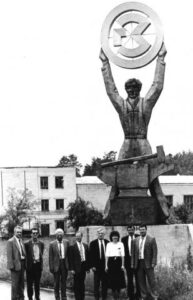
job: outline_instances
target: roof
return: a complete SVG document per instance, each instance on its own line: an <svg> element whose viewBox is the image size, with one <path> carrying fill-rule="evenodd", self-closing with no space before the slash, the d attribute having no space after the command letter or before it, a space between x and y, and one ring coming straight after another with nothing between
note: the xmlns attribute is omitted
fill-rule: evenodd
<svg viewBox="0 0 193 300"><path fill-rule="evenodd" d="M159 176L159 179L160 183L165 184L193 184L193 176L189 175L172 175L168 176ZM96 176L84 176L82 177L77 177L76 180L76 184L103 184L103 182Z"/></svg>
<svg viewBox="0 0 193 300"><path fill-rule="evenodd" d="M20 166L0 167L0 169L26 169L30 168L28 169L35 168L51 168L51 169L55 168L59 168L59 169L63 168L74 167L74 165L66 165L61 167L59 166Z"/></svg>
<svg viewBox="0 0 193 300"><path fill-rule="evenodd" d="M84 176L82 177L76 177L76 184L105 184L96 176Z"/></svg>

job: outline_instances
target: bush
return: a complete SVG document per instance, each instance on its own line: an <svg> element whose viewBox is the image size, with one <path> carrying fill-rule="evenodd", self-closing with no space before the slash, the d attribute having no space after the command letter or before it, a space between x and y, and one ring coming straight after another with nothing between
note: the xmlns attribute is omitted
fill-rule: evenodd
<svg viewBox="0 0 193 300"><path fill-rule="evenodd" d="M193 279L192 272L188 271L187 264L183 263L176 263L169 266L163 265L158 265L157 269L156 270L157 284L158 292L161 298L161 299L166 300L176 300L179 299L175 297L181 297L190 293L193 289ZM182 300L182 298L178 298L180 299ZM185 299L187 300L187 298L183 298Z"/></svg>

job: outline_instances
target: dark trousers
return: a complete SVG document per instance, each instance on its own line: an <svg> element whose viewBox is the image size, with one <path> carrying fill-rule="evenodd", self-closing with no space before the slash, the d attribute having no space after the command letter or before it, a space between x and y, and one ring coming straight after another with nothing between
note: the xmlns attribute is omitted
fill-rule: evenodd
<svg viewBox="0 0 193 300"><path fill-rule="evenodd" d="M23 260L21 263L21 269L22 270L18 271L11 270L11 299L14 300L23 300L24 298L24 279L25 263Z"/></svg>
<svg viewBox="0 0 193 300"><path fill-rule="evenodd" d="M33 263L31 269L26 271L27 286L27 290L28 298L31 300L33 296L33 285L34 287L35 295L35 299L38 300L40 299L40 287L41 269L41 265L38 261L38 263Z"/></svg>
<svg viewBox="0 0 193 300"><path fill-rule="evenodd" d="M58 300L60 299L65 300L67 299L66 294L66 284L67 276L68 272L65 265L65 261L62 259L61 258L59 269L58 271L53 273L54 277L54 289L55 299ZM61 299L60 296L60 289L61 291Z"/></svg>
<svg viewBox="0 0 193 300"><path fill-rule="evenodd" d="M158 295L156 291L155 277L154 272L154 268L146 268L144 259L140 259L138 262L137 276L140 289L140 293L142 298L144 298L148 296L149 293L153 299L157 297ZM149 291L148 290L146 280L148 281Z"/></svg>
<svg viewBox="0 0 193 300"><path fill-rule="evenodd" d="M126 268L127 278L127 295L128 293L129 300L138 299L140 296L140 290L137 277L137 273L134 269L130 268ZM134 284L134 279L135 281L135 287ZM135 298L134 296L135 294Z"/></svg>
<svg viewBox="0 0 193 300"><path fill-rule="evenodd" d="M106 274L105 270L96 270L94 273L94 295L97 300L100 298L99 288L101 283L101 287L102 299L105 300L107 296L108 283L107 278L107 272Z"/></svg>
<svg viewBox="0 0 193 300"><path fill-rule="evenodd" d="M75 273L74 278L74 289L75 299L78 300L84 300L85 296L85 281L86 273L85 262L81 263L81 268L80 272Z"/></svg>

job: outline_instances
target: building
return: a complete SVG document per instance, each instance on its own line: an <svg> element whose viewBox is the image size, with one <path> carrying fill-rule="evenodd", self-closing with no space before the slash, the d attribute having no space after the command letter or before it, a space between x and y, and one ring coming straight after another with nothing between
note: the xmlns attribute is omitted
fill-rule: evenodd
<svg viewBox="0 0 193 300"><path fill-rule="evenodd" d="M175 206L178 204L185 204L189 209L193 209L193 176L182 176L179 175L175 176L160 176L159 178L163 192L173 206ZM98 209L102 211L104 210L106 202L107 202L109 194L111 187L103 183L98 177L94 176L87 176L81 177L76 179L77 189L77 195L86 201L91 201L94 206Z"/></svg>
<svg viewBox="0 0 193 300"><path fill-rule="evenodd" d="M24 224L24 228L27 229L31 227L34 223L38 223L40 227L41 233L44 237L54 233L57 227L59 227L64 229L66 225L66 219L68 214L67 207L69 203L75 201L76 197L76 182L75 167L8 167L6 168L0 168L0 214L3 214L7 205L8 197L9 199L10 188L23 191L27 189L31 191L37 203L33 212L30 212L28 218L29 221Z"/></svg>

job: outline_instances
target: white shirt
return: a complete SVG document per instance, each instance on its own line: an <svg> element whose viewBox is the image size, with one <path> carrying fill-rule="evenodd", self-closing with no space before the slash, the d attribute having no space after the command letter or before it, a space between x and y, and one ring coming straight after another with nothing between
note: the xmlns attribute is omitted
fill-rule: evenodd
<svg viewBox="0 0 193 300"><path fill-rule="evenodd" d="M101 257L101 241L103 246L104 252L105 254L105 244L103 238L102 240L98 239L98 243L99 247L100 259Z"/></svg>
<svg viewBox="0 0 193 300"><path fill-rule="evenodd" d="M128 239L128 244L129 254L131 257L131 244L133 238L134 240L134 237L131 237L129 234Z"/></svg>
<svg viewBox="0 0 193 300"><path fill-rule="evenodd" d="M22 251L21 246L22 242L21 240L21 245L19 239L15 236L14 236L17 242L19 249L21 257L21 259L25 259L26 258L22 255ZM24 248L23 251L24 253Z"/></svg>
<svg viewBox="0 0 193 300"><path fill-rule="evenodd" d="M144 247L146 239L146 235L142 240L142 237L140 237L139 242L139 249L140 251L141 243L143 243L142 246L141 254L139 250L139 257L140 259L144 259Z"/></svg>
<svg viewBox="0 0 193 300"><path fill-rule="evenodd" d="M84 246L82 242L80 244L78 241L76 242L78 247L79 251L82 251L80 249L82 246L83 260L83 261L87 260L85 258L85 250Z"/></svg>
<svg viewBox="0 0 193 300"><path fill-rule="evenodd" d="M58 241L56 242L58 242L58 246L59 252L60 254L60 244L61 246L61 257L59 258L64 259L65 258L64 245L62 240L61 243Z"/></svg>
<svg viewBox="0 0 193 300"><path fill-rule="evenodd" d="M122 256L122 257L125 256L124 246L122 242L112 243L114 242L109 242L106 247L106 253L105 253L107 257Z"/></svg>

